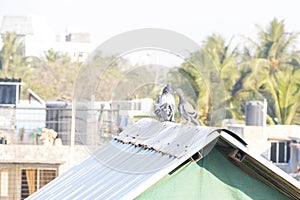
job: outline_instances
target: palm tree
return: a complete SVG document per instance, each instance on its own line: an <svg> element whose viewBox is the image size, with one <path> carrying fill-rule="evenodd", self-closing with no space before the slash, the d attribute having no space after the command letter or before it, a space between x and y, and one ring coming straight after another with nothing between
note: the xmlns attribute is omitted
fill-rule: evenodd
<svg viewBox="0 0 300 200"><path fill-rule="evenodd" d="M231 48L231 41L227 45L224 39L219 35L212 35L206 39L201 49L191 55L191 60L193 64L197 65L197 67L194 67L188 62L183 63L180 70L184 77L188 79L192 86L196 94L197 99L195 99L196 105L196 110L201 110L202 117L206 124L209 124L209 119L214 117L209 115L213 109L217 110L225 105L226 99L230 99L230 94L234 84L239 77L239 73L236 68L236 64L237 48ZM225 88L220 86L221 79L224 84ZM231 116L232 110L228 107L227 109ZM222 95L225 91L226 98ZM216 108L216 105L218 105L220 108ZM212 87L214 91L211 91ZM198 70L200 67L201 71Z"/></svg>
<svg viewBox="0 0 300 200"><path fill-rule="evenodd" d="M250 66L251 72L244 82L244 86L251 92L268 100L268 123L277 123L278 119L283 124L290 124L295 120L296 112L298 109L298 103L296 103L299 98L297 93L294 92L298 90L299 68L299 54L295 50L295 46L298 33L287 33L285 30L283 21L279 21L275 18L266 29L260 28L258 33L259 39L257 44L251 40L247 40L253 45L250 48L254 49L253 53L244 64Z"/></svg>
<svg viewBox="0 0 300 200"><path fill-rule="evenodd" d="M264 84L265 88L261 89L260 93L265 93L265 95L270 94L269 100L272 106L269 106L269 114L275 122L282 124L287 124L300 123L296 118L297 111L299 108L300 92L299 94L300 84L300 79L299 81L300 74L300 70L292 71L294 70L288 69L279 71L273 76L270 79L266 79ZM276 120L273 119L276 117Z"/></svg>
<svg viewBox="0 0 300 200"><path fill-rule="evenodd" d="M215 67L219 70L219 74L224 84L226 95L226 118L239 118L240 114L237 109L237 101L235 101L236 98L237 88L235 88L236 84L241 78L243 74L242 69L238 67L238 59L239 54L237 46L232 45L233 37L227 45L225 40L222 36L218 35L214 35L209 37L208 37L204 44L204 48L208 55L211 56L212 61Z"/></svg>
<svg viewBox="0 0 300 200"><path fill-rule="evenodd" d="M24 53L24 44L23 40L21 36L16 35L16 33L15 33L8 32L3 35L2 36L3 46L0 52L0 57L2 65L1 68L2 72L1 74L5 77L9 76L13 76L13 77L17 75L17 68L22 67L24 63L23 61Z"/></svg>

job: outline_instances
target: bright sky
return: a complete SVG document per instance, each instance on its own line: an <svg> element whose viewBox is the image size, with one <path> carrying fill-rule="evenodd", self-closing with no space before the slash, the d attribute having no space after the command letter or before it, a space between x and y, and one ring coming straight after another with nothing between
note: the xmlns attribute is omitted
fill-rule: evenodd
<svg viewBox="0 0 300 200"><path fill-rule="evenodd" d="M91 32L92 42L97 45L117 34L139 28L160 28L169 29L180 33L192 39L199 44L209 35L215 33L219 33L229 41L232 36L240 34L255 37L257 29L255 25L267 26L270 21L276 16L279 20L284 19L287 31L300 31L300 15L298 2L291 0L253 0L249 1L233 0L183 0L179 1L169 0L150 0L146 1L136 0L108 0L104 1L94 0L44 0L40 1L36 0L1 0L0 13L0 25L4 15L39 15L47 17L49 25L53 28L56 33L63 33L69 28L84 31Z"/></svg>

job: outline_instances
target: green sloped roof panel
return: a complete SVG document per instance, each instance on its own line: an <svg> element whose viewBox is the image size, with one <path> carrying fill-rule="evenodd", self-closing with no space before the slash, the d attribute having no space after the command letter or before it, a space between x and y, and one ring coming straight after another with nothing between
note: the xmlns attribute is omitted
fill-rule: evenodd
<svg viewBox="0 0 300 200"><path fill-rule="evenodd" d="M208 156L197 162L192 162L187 164L176 171L167 175L156 184L151 187L135 199L141 200L142 199L187 199L253 199L266 199L279 200L290 199L280 192L256 179L246 173L229 161L220 151L215 148L210 153Z"/></svg>

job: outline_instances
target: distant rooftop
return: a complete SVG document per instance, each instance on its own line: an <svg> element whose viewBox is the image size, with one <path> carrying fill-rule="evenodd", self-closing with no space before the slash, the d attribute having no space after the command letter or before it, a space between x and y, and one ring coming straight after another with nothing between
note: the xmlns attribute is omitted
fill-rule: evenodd
<svg viewBox="0 0 300 200"><path fill-rule="evenodd" d="M17 78L0 78L0 82L21 82L21 78L15 79Z"/></svg>
<svg viewBox="0 0 300 200"><path fill-rule="evenodd" d="M32 18L29 16L4 16L2 25L1 30L1 34L5 34L7 32L14 32L19 35L25 35L32 34L35 32L33 31Z"/></svg>
<svg viewBox="0 0 300 200"><path fill-rule="evenodd" d="M66 35L66 42L84 42L89 43L90 41L90 33L68 33L70 34Z"/></svg>

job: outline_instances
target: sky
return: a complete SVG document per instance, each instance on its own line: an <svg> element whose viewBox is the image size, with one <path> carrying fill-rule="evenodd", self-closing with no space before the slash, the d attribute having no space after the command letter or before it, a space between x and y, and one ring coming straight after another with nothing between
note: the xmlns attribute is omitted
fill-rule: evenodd
<svg viewBox="0 0 300 200"><path fill-rule="evenodd" d="M266 27L275 16L280 20L284 20L287 31L300 31L300 14L297 1L289 0L253 0L249 1L233 0L184 0L179 1L173 0L151 0L146 1L138 0L106 0L104 1L93 0L0 0L1 4L0 9L0 25L4 16L11 16L16 15L20 16L33 15L46 16L49 26L53 29L55 33L63 33L70 30L90 32L92 41L97 46L114 36L121 33L141 28L157 28L168 29L180 33L193 40L200 45L204 41L206 37L215 33L220 34L228 41L234 36L243 35L254 38L257 32L257 26Z"/></svg>

